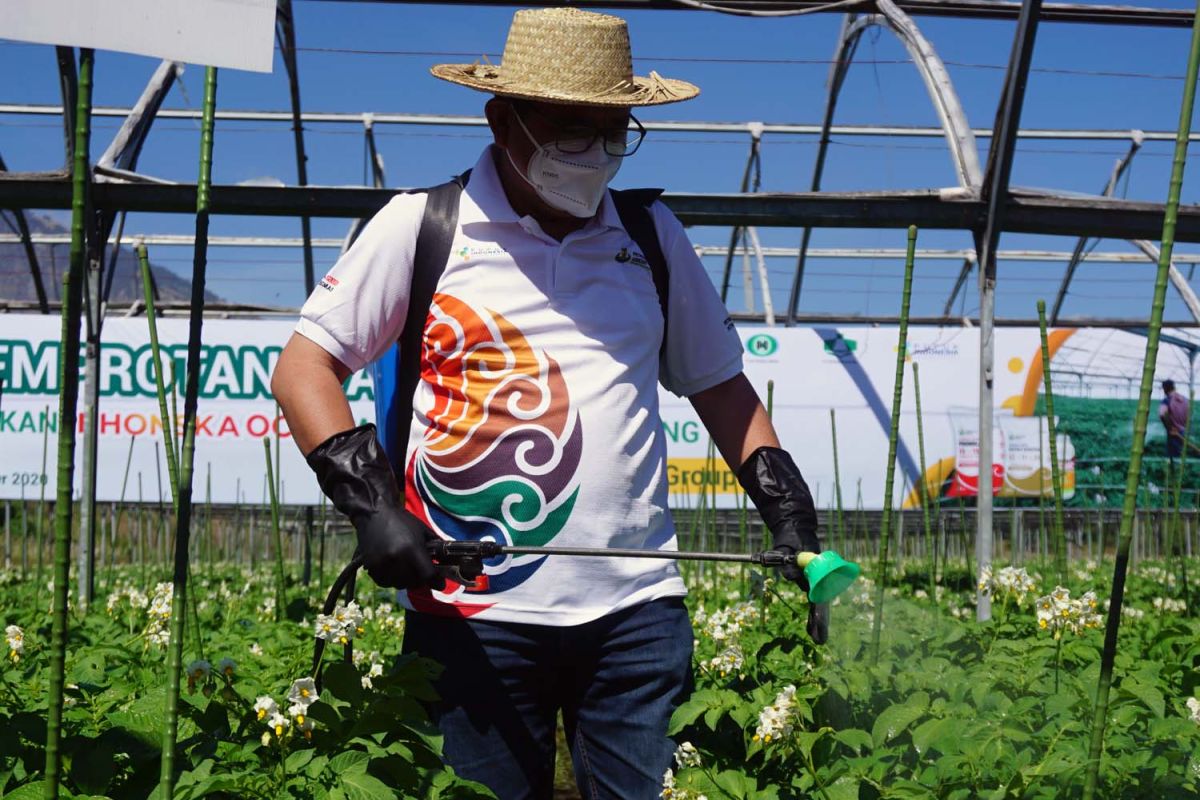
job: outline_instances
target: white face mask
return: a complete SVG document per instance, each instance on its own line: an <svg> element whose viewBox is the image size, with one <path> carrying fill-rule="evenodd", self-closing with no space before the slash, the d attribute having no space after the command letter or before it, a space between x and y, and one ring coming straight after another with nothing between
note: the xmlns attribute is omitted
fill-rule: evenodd
<svg viewBox="0 0 1200 800"><path fill-rule="evenodd" d="M551 206L581 219L594 216L602 201L609 183L617 173L621 165L621 159L605 152L603 139L598 137L591 147L580 153L562 153L552 144L539 144L528 130L520 116L514 112L518 122L535 149L524 172L517 168L517 172L533 187L541 199ZM516 167L509 152L509 161Z"/></svg>

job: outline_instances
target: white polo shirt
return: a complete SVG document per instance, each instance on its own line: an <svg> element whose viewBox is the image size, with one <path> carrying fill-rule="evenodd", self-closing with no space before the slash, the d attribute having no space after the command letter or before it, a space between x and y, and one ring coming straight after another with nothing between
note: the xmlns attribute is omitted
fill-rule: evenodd
<svg viewBox="0 0 1200 800"><path fill-rule="evenodd" d="M727 313L677 219L659 202L651 211L670 274L667 343L660 360L663 320L651 272L607 194L594 218L559 242L545 233L531 216L518 217L507 201L488 147L475 166L460 200L458 223L450 255L429 312L404 475L407 507L444 538L499 541L508 544L677 550L665 478L666 441L659 414L657 383L684 397L731 379L742 371L742 347ZM650 559L506 556L485 564L485 577L473 591L451 583L444 592L410 591L401 600L416 610L481 619L555 625L580 624L645 600L686 594L674 561ZM397 195L374 217L305 303L296 330L357 372L398 340L406 317L414 251L426 197L423 193Z"/></svg>

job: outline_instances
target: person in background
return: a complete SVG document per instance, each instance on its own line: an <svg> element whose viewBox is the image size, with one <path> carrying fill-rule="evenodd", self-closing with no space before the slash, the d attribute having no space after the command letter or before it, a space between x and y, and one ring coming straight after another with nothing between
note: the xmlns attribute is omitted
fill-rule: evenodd
<svg viewBox="0 0 1200 800"><path fill-rule="evenodd" d="M1166 430L1167 437L1166 450L1167 457L1173 461L1182 455L1187 437L1189 410L1189 402L1176 388L1173 380L1167 379L1162 382L1164 396L1159 406L1158 415Z"/></svg>

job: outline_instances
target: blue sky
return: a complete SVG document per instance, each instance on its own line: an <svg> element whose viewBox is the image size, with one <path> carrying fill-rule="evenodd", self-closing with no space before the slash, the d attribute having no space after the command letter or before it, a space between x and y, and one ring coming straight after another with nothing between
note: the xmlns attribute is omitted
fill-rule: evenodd
<svg viewBox="0 0 1200 800"><path fill-rule="evenodd" d="M479 114L487 96L431 78L427 67L438 62L467 62L500 53L513 9L295 0L303 106L308 111ZM643 110L642 120L818 123L840 15L821 14L781 19L749 19L705 12L644 11L627 13L639 75L652 70L699 84L703 94L692 102ZM1042 23L1021 126L1028 128L1082 128L1175 130L1189 39L1188 31ZM889 33L877 31L865 35L839 102L836 122L934 126L937 118L905 50ZM655 133L623 168L614 186L663 186L673 191L728 192L738 188L750 140L745 135ZM823 187L832 190L927 188L954 184L949 158L940 139L839 138L829 154ZM990 129L1011 45L1014 23L917 17L918 25L945 61L973 127ZM405 187L432 184L470 165L487 140L484 129L386 127L376 129L390 186ZM808 311L895 313L902 264L896 259L849 261L811 260L801 308ZM300 251L220 248L210 251L210 289L232 300L293 307L303 300ZM1025 142L1019 148L1013 171L1014 185L1098 193L1127 142ZM265 177L295 181L295 165L288 124L221 122L216 131L214 181L230 183ZM1148 312L1153 270L1147 265L1084 265L1063 313L1137 317ZM310 183L361 184L365 170L362 125L310 125L307 130ZM0 73L21 78L4 82L0 103L59 103L53 47L0 41ZM54 169L63 161L58 119L0 114L0 152L13 170ZM195 181L198 128L191 120L159 120L151 134L138 169L180 181ZM1037 298L1053 299L1063 265L1009 261L1001 265L998 306L1000 316L1033 316ZM763 147L763 191L806 190L816 150L815 136L766 136ZM287 110L287 79L277 56L273 75L221 71L217 106L226 109ZM153 59L103 52L97 58L95 104L127 107L136 100L157 62ZM1172 144L1148 142L1136 159L1126 190L1129 198L1161 202L1166 194ZM960 264L933 260L917 263L913 313L940 313ZM904 247L902 230L844 229L816 231L812 247ZM299 222L291 219L216 217L213 234L299 236ZM184 215L131 214L126 232L190 232L192 222ZM203 68L190 65L167 107L197 107L202 97ZM1074 239L1005 234L1000 247L1071 250ZM770 261L771 284L777 308L785 303L793 266L789 260ZM921 247L970 247L967 232L927 231L918 240ZM151 253L156 262L186 274L191 258L186 249L159 247ZM796 246L800 232L788 228L759 231L766 246ZM118 119L97 119L92 148L98 156L117 129ZM696 228L690 233L697 244L726 244L728 229ZM315 236L342 237L347 220L314 220ZM1184 202L1197 202L1200 174L1185 175ZM740 277L735 276L729 306L741 310ZM1183 305L1171 295L1166 316L1184 318ZM332 264L336 251L317 252L317 271ZM962 309L969 314L977 304L973 279ZM1098 250L1130 250L1123 242L1105 241ZM1141 5L1191 8L1174 0ZM985 161L988 139L980 139L980 159Z"/></svg>

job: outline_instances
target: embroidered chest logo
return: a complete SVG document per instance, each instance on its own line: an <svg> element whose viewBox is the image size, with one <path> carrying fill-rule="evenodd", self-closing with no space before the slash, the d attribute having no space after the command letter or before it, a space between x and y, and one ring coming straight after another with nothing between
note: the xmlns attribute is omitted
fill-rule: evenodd
<svg viewBox="0 0 1200 800"><path fill-rule="evenodd" d="M467 261L484 257L507 255L507 251L502 247L495 245L465 245L457 250L456 253L463 261Z"/></svg>
<svg viewBox="0 0 1200 800"><path fill-rule="evenodd" d="M649 265L643 254L624 247L614 256L614 260L620 263L628 263L645 269L649 269Z"/></svg>

